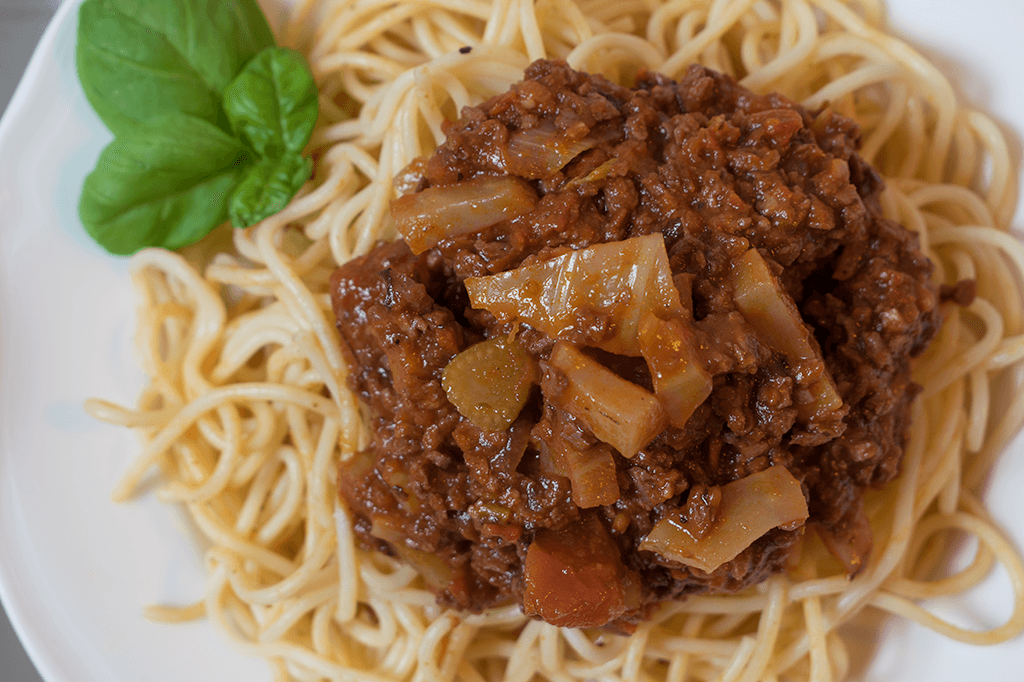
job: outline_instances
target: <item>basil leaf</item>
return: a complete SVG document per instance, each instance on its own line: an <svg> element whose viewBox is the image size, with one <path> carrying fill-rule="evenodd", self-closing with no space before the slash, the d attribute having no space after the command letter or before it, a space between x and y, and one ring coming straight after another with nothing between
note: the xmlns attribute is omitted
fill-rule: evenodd
<svg viewBox="0 0 1024 682"><path fill-rule="evenodd" d="M115 135L130 131L134 124L165 113L180 112L217 123L220 115L220 99L227 86L244 65L262 50L275 44L265 18L254 0L86 0L80 8L76 60L79 78L90 104Z"/></svg>
<svg viewBox="0 0 1024 682"><path fill-rule="evenodd" d="M260 156L278 158L288 152L301 153L310 137L318 115L318 89L305 59L299 52L285 48L276 47L264 50L255 57L230 84L224 93L223 106L233 130L246 141Z"/></svg>
<svg viewBox="0 0 1024 682"><path fill-rule="evenodd" d="M239 228L249 227L283 209L311 175L312 161L294 152L288 152L279 158L264 158L250 168L238 186L230 200L229 212L233 226Z"/></svg>
<svg viewBox="0 0 1024 682"><path fill-rule="evenodd" d="M101 154L95 168L85 180L79 206L79 215L88 233L110 253L129 254L148 246L162 246L173 249L197 241L227 218L228 199L239 181L248 158L243 144L207 121L182 114L171 114L136 126L133 131L115 139Z"/></svg>

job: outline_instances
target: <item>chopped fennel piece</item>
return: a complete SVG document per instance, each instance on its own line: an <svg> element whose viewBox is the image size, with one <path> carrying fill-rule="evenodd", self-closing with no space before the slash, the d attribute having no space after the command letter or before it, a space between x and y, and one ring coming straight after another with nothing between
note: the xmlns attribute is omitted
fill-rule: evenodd
<svg viewBox="0 0 1024 682"><path fill-rule="evenodd" d="M620 552L612 537L595 515L588 514L560 531L544 528L540 529L528 549L524 565L523 611L528 615L538 615L551 624L562 627L597 627L605 624L639 605L640 587L637 574L624 565Z"/></svg>
<svg viewBox="0 0 1024 682"><path fill-rule="evenodd" d="M693 331L688 322L680 317L664 320L649 312L642 318L639 329L639 341L641 353L645 360L652 377L655 393L672 424L682 429L698 406L706 400L712 391L712 377L701 364L698 357L699 348L693 337Z"/></svg>
<svg viewBox="0 0 1024 682"><path fill-rule="evenodd" d="M783 354L795 372L797 380L808 385L810 398L797 403L798 416L805 421L819 415L837 411L843 408L843 402L837 391L833 378L827 369L817 344L800 315L795 303L778 282L757 250L751 248L733 265L732 278L735 303L744 317L768 345Z"/></svg>
<svg viewBox="0 0 1024 682"><path fill-rule="evenodd" d="M665 428L667 417L656 397L640 386L620 377L596 361L565 342L557 342L548 362L566 377L568 384L561 396L563 408L579 420L600 440L612 446L625 457L631 458Z"/></svg>
<svg viewBox="0 0 1024 682"><path fill-rule="evenodd" d="M527 265L491 276L467 278L465 282L473 308L488 310L503 322L520 321L546 333L553 338L565 340L580 332L581 324L598 312L609 315L611 326L601 338L587 339L586 344L617 354L639 356L637 333L641 317L649 311L666 318L682 314L678 291L674 285L662 234L653 234L572 251L543 262Z"/></svg>
<svg viewBox="0 0 1024 682"><path fill-rule="evenodd" d="M510 176L479 176L453 184L429 187L419 192L402 196L391 202L391 212L396 228L405 239L413 253L419 254L435 246L446 238L473 232L523 214L533 209L537 201L536 193L524 179Z"/></svg>
<svg viewBox="0 0 1024 682"><path fill-rule="evenodd" d="M685 528L685 520L678 509L661 519L639 545L639 549L652 551L664 557L709 573L731 560L772 528L794 529L807 520L808 511L801 485L783 465L775 465L765 470L731 482L721 487L721 498L715 519L701 538L697 539Z"/></svg>
<svg viewBox="0 0 1024 682"><path fill-rule="evenodd" d="M406 544L407 533L389 517L381 515L373 517L371 521L371 535L387 542L399 557L403 561L417 570L423 578L427 585L436 590L448 588L452 584L453 578L453 571L441 558L429 552L413 548Z"/></svg>
<svg viewBox="0 0 1024 682"><path fill-rule="evenodd" d="M608 445L601 445L581 452L567 447L554 453L561 461L561 468L570 480L572 499L579 508L586 508L614 504L620 496L613 453Z"/></svg>
<svg viewBox="0 0 1024 682"><path fill-rule="evenodd" d="M475 344L457 354L443 370L442 385L449 400L463 416L485 431L505 430L515 421L527 400L536 375L534 363L515 339L496 337Z"/></svg>
<svg viewBox="0 0 1024 682"><path fill-rule="evenodd" d="M582 138L574 140L568 137L565 131L558 130L553 123L543 123L537 127L513 132L509 139L506 157L506 165L509 173L531 179L540 179L547 178L560 170L582 152L609 141L615 134L589 134Z"/></svg>

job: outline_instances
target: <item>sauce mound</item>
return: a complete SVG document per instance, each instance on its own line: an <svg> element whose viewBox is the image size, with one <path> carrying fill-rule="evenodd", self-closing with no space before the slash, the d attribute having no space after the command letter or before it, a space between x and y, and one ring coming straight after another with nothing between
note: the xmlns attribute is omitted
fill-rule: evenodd
<svg viewBox="0 0 1024 682"><path fill-rule="evenodd" d="M882 180L857 153L858 127L830 110L809 111L779 95L755 95L727 77L694 65L679 82L643 73L632 90L552 61L539 61L508 92L463 112L432 157L413 162L397 179L392 214L402 238L343 265L331 277L332 300L353 389L365 404L373 444L339 465L339 494L350 509L361 541L416 566L443 605L474 611L513 601L555 625L629 627L665 600L741 590L783 570L799 539L815 532L851 575L861 569L871 550L871 531L861 502L864 490L888 483L899 472L914 395L908 360L922 351L939 324L939 297L915 235L880 215Z"/></svg>

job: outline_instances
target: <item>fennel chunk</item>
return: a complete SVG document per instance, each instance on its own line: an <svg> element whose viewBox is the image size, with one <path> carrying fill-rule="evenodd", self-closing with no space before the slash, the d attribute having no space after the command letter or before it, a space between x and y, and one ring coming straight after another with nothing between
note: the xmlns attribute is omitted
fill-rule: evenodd
<svg viewBox="0 0 1024 682"><path fill-rule="evenodd" d="M666 317L680 315L682 310L669 265L663 237L659 233L575 250L545 261L489 276L467 278L465 283L473 308L488 310L501 321L526 323L556 339L569 340L588 327L586 321L597 311L608 316L610 321L609 333L599 338L584 338L585 344L613 353L630 356L642 355L637 340L638 328L643 314L650 312Z"/></svg>
<svg viewBox="0 0 1024 682"><path fill-rule="evenodd" d="M568 385L562 397L564 408L587 426L598 439L611 445L626 458L632 458L655 436L666 427L667 417L656 397L645 389L620 377L596 361L565 342L557 342L549 360L550 365L565 375Z"/></svg>
<svg viewBox="0 0 1024 682"><path fill-rule="evenodd" d="M530 185L520 178L508 176L480 176L453 184L426 188L419 192L402 196L391 202L391 211L396 227L414 253L418 254L436 246L447 238L476 231L516 217L531 210L538 199Z"/></svg>
<svg viewBox="0 0 1024 682"><path fill-rule="evenodd" d="M798 413L802 421L819 420L830 415L841 418L845 412L843 402L837 391L834 380L826 367L819 348L792 299L772 274L763 258L756 249L750 249L734 264L731 275L736 305L747 320L769 346L782 353L793 367L796 379L806 386L807 390L798 394Z"/></svg>
<svg viewBox="0 0 1024 682"><path fill-rule="evenodd" d="M808 518L808 509L800 484L784 466L776 465L765 470L731 482L721 487L721 497L716 516L703 536L696 538L688 531L679 511L671 513L657 523L650 533L640 542L639 549L653 551L664 557L709 573L731 560L765 533L776 527L796 528Z"/></svg>
<svg viewBox="0 0 1024 682"><path fill-rule="evenodd" d="M647 314L641 322L639 330L640 348L652 376L655 392L671 423L676 427L683 428L697 407L707 399L712 390L712 378L701 364L698 347L693 337L693 329L680 318L663 320L652 314Z"/></svg>
<svg viewBox="0 0 1024 682"><path fill-rule="evenodd" d="M518 416L526 402L536 374L532 362L515 339L508 340L497 337L476 344L456 355L443 371L442 385L450 401L454 404L461 414L485 431L506 430Z"/></svg>

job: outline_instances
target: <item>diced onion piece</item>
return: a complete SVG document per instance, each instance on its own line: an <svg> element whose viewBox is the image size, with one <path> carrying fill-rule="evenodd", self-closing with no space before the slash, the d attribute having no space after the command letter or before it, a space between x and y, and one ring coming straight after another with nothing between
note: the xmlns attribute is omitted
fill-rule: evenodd
<svg viewBox="0 0 1024 682"><path fill-rule="evenodd" d="M442 384L448 398L460 413L478 427L486 431L506 430L516 419L526 402L536 375L534 363L516 340L497 337L473 345L456 355L443 371Z"/></svg>
<svg viewBox="0 0 1024 682"><path fill-rule="evenodd" d="M562 185L562 189L569 189L579 187L583 187L606 179L621 161L617 156L605 161L585 176L578 176L570 179Z"/></svg>
<svg viewBox="0 0 1024 682"><path fill-rule="evenodd" d="M612 324L609 335L600 339L588 339L587 344L621 355L638 356L637 329L642 315L649 311L667 317L682 314L678 293L674 285L662 234L653 234L610 243L595 245L559 256L545 262L528 265L492 276L467 278L465 282L473 308L488 310L504 323L518 320L559 339L569 339L596 311L610 315Z"/></svg>
<svg viewBox="0 0 1024 682"><path fill-rule="evenodd" d="M414 568L421 574L428 586L437 591L448 588L452 584L453 573L451 568L439 557L432 553L410 547L405 543L406 535L394 520L384 516L374 516L371 521L371 535L388 542L400 559Z"/></svg>
<svg viewBox="0 0 1024 682"><path fill-rule="evenodd" d="M372 517L370 534L393 545L403 545L406 537L399 524L395 519L386 516L378 515Z"/></svg>
<svg viewBox="0 0 1024 682"><path fill-rule="evenodd" d="M721 486L721 499L715 518L702 538L696 539L686 530L680 511L670 514L659 521L639 545L639 549L652 551L664 557L709 573L736 557L743 550L771 529L781 526L794 529L807 520L808 510L800 484L784 466L778 465Z"/></svg>
<svg viewBox="0 0 1024 682"><path fill-rule="evenodd" d="M683 317L664 320L648 312L641 321L639 329L639 340L640 350L651 374L656 394L670 421L674 426L682 428L698 406L704 402L712 391L712 378L698 360L698 347L693 338L693 331Z"/></svg>
<svg viewBox="0 0 1024 682"><path fill-rule="evenodd" d="M528 183L520 178L508 176L480 176L449 185L429 187L417 193L403 196L391 201L391 211L397 230L405 239L413 253L419 254L435 246L443 239L476 231L503 221L512 219L531 210L537 202L537 196Z"/></svg>
<svg viewBox="0 0 1024 682"><path fill-rule="evenodd" d="M792 299L782 288L770 271L764 260L756 249L750 249L733 265L732 278L736 305L747 320L771 347L783 353L798 372L804 371L805 365L819 359L811 345L809 332Z"/></svg>
<svg viewBox="0 0 1024 682"><path fill-rule="evenodd" d="M539 529L528 549L524 565L524 580L523 609L526 614L539 616L551 624L562 627L600 627L639 605L639 583L636 575L623 564L620 553L611 536L597 517L588 515L562 530Z"/></svg>
<svg viewBox="0 0 1024 682"><path fill-rule="evenodd" d="M550 364L566 376L568 385L562 395L564 409L582 422L600 440L609 444L627 458L632 457L666 426L667 418L657 398L645 389L621 377L565 342L557 342L549 359Z"/></svg>
<svg viewBox="0 0 1024 682"><path fill-rule="evenodd" d="M477 508L480 513L486 516L491 522L496 523L505 524L509 523L512 518L512 510L506 506L496 502L488 502L482 501L477 504Z"/></svg>
<svg viewBox="0 0 1024 682"><path fill-rule="evenodd" d="M339 467L339 472L347 478L357 481L369 475L376 463L378 458L376 451L369 449L358 451L347 458L341 461Z"/></svg>
<svg viewBox="0 0 1024 682"><path fill-rule="evenodd" d="M843 408L843 403L833 379L827 370L823 369L822 375L811 384L808 389L811 400L801 401L796 405L798 418L804 422L820 419L830 414L835 413Z"/></svg>
<svg viewBox="0 0 1024 682"><path fill-rule="evenodd" d="M384 473L383 478L388 485L392 487L395 491L402 491L398 497L400 506L409 513L414 514L419 513L422 506L422 501L419 496L415 493L411 484L411 478L407 470L400 469L389 469Z"/></svg>
<svg viewBox="0 0 1024 682"><path fill-rule="evenodd" d="M543 123L536 127L515 132L509 138L506 157L507 170L511 174L531 179L539 179L548 178L560 170L581 153L598 145L610 138L610 135L591 134L581 139L573 140L567 137L565 132L558 130L552 123Z"/></svg>
<svg viewBox="0 0 1024 682"><path fill-rule="evenodd" d="M436 591L440 591L451 587L453 576L452 569L438 556L432 553L416 549L403 545L393 545L395 552L402 560L417 570L429 587Z"/></svg>
<svg viewBox="0 0 1024 682"><path fill-rule="evenodd" d="M602 445L583 452L567 447L557 453L563 469L571 482L571 494L574 502L580 509L613 504L619 499L620 493L613 453L607 445Z"/></svg>
<svg viewBox="0 0 1024 682"><path fill-rule="evenodd" d="M798 416L805 421L817 415L837 411L844 405L819 350L794 302L777 281L756 249L750 249L732 267L732 281L736 305L745 318L769 346L782 353L795 371L798 380L808 385L811 399L798 404Z"/></svg>

